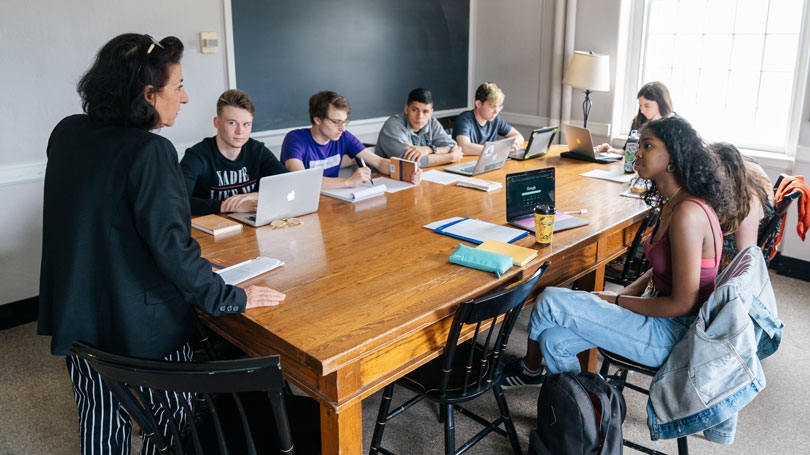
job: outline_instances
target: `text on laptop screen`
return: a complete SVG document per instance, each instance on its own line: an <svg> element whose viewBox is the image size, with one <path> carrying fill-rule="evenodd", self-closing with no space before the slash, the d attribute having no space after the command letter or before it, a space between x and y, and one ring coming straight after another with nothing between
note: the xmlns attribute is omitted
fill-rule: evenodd
<svg viewBox="0 0 810 455"><path fill-rule="evenodd" d="M542 204L555 205L555 167L549 167L516 173L506 175L506 192L507 218L518 217L532 213L535 207Z"/></svg>

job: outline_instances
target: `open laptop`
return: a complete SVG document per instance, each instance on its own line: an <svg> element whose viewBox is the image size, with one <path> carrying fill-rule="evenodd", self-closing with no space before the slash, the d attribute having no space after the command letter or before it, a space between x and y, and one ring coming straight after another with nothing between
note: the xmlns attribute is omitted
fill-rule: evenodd
<svg viewBox="0 0 810 455"><path fill-rule="evenodd" d="M555 198L555 167L547 167L516 173L506 174L506 217L508 223L531 232L535 232L534 209L537 205L546 204L556 207ZM564 213L558 210L555 216L554 232L565 230L589 224L589 220Z"/></svg>
<svg viewBox="0 0 810 455"><path fill-rule="evenodd" d="M469 162L445 167L444 171L455 173L467 176L472 176L502 168L509 155L515 137L483 143L483 149L476 162Z"/></svg>
<svg viewBox="0 0 810 455"><path fill-rule="evenodd" d="M258 203L256 212L240 212L227 214L228 216L251 226L258 227L268 224L274 220L300 216L317 211L319 204L323 169L317 168L274 175L263 177L259 183Z"/></svg>
<svg viewBox="0 0 810 455"><path fill-rule="evenodd" d="M553 140L559 128L558 126L550 126L548 127L534 129L531 133L526 147L510 153L509 158L519 160L526 160L539 157L546 155Z"/></svg>
<svg viewBox="0 0 810 455"><path fill-rule="evenodd" d="M605 164L612 163L623 159L623 155L611 153L597 153L595 152L590 133L588 129L565 124L562 125L565 134L569 151L560 153L561 157Z"/></svg>

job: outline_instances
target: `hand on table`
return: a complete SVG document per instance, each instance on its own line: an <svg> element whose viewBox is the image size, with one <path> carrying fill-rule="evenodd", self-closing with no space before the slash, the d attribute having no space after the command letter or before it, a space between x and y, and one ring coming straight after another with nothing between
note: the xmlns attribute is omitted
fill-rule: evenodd
<svg viewBox="0 0 810 455"><path fill-rule="evenodd" d="M244 289L247 295L247 303L246 308L254 308L261 307L276 306L284 300L286 296L285 294L270 288L262 286L251 285Z"/></svg>

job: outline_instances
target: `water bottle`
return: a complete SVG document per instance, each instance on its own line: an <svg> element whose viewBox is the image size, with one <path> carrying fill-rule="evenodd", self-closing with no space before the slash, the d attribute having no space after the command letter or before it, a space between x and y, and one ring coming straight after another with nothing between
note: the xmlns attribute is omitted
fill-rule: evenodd
<svg viewBox="0 0 810 455"><path fill-rule="evenodd" d="M633 164L635 160L635 156L639 146L639 138L640 136L638 130L632 130L629 135L627 141L625 145L624 168L624 172L630 174L635 173L634 169Z"/></svg>

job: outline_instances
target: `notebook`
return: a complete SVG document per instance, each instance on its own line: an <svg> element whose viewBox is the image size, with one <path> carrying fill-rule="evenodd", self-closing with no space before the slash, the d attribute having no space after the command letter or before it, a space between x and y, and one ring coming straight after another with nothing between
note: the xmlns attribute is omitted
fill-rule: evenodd
<svg viewBox="0 0 810 455"><path fill-rule="evenodd" d="M260 180L259 187L257 212L244 212L230 213L228 216L251 226L263 226L274 220L300 216L317 211L319 203L323 169L317 168L274 175L264 177Z"/></svg>
<svg viewBox="0 0 810 455"><path fill-rule="evenodd" d="M446 167L445 166L444 171L455 173L468 176L472 176L502 168L509 155L515 137L488 142L483 143L483 149L476 162L469 162Z"/></svg>
<svg viewBox="0 0 810 455"><path fill-rule="evenodd" d="M565 124L563 124L563 130L565 134L569 151L560 153L561 157L605 164L611 163L623 159L623 155L611 153L596 153L593 145L591 136L588 129Z"/></svg>
<svg viewBox="0 0 810 455"><path fill-rule="evenodd" d="M507 174L505 179L506 185L506 217L509 224L525 229L531 232L535 232L534 217L534 208L538 205L545 204L555 206L555 167L547 167L517 173ZM589 220L564 213L558 210L555 216L554 232L561 231L589 224Z"/></svg>
<svg viewBox="0 0 810 455"><path fill-rule="evenodd" d="M546 155L559 127L555 126L546 127L535 129L531 132L528 143L525 149L521 149L510 153L509 158L519 160L526 160L539 157Z"/></svg>

